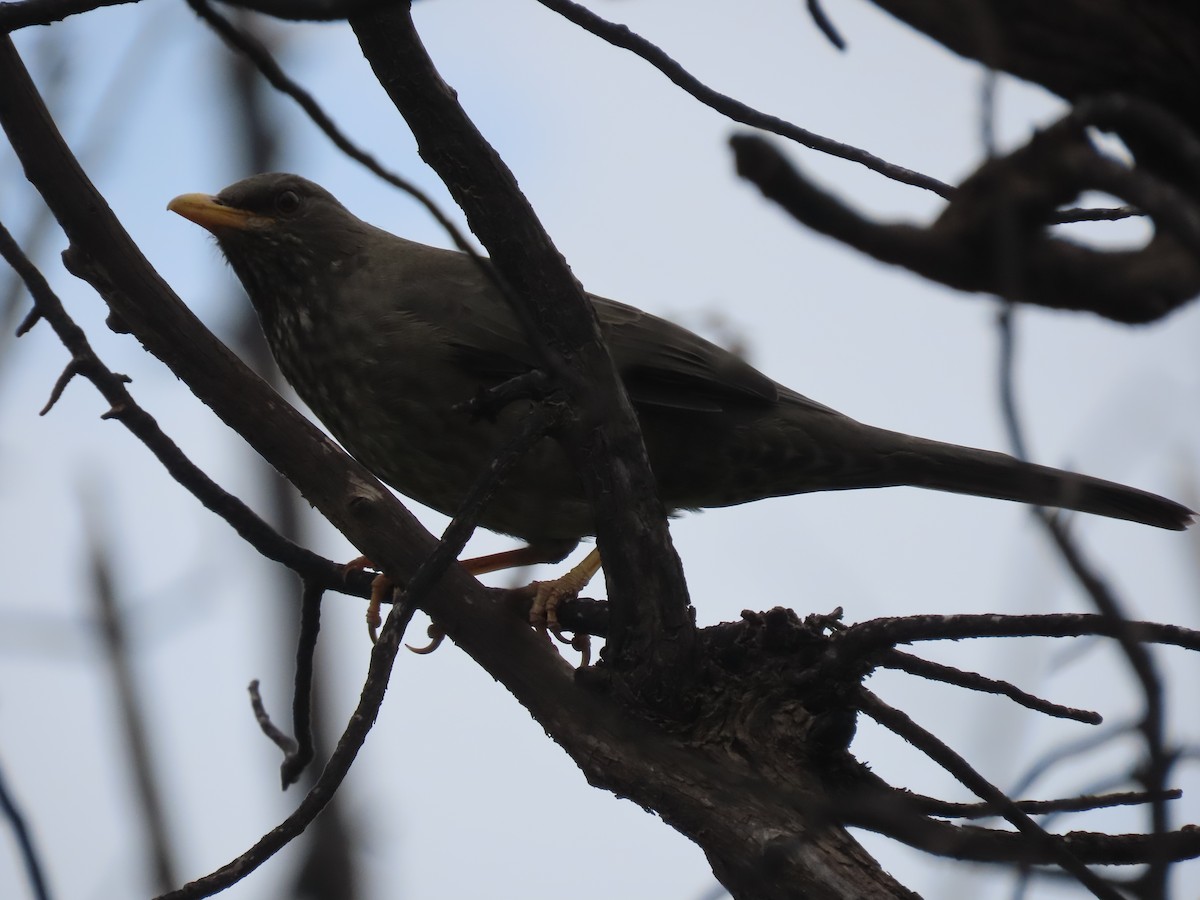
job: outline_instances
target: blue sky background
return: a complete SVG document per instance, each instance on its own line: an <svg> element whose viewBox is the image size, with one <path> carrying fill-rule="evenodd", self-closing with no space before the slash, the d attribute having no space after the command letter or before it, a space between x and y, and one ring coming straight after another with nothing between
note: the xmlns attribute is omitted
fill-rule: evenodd
<svg viewBox="0 0 1200 900"><path fill-rule="evenodd" d="M0 599L0 760L41 844L59 898L146 897L138 826L87 587L81 495L93 495L112 538L135 640L135 657L184 876L193 878L226 862L281 819L299 798L277 791L277 751L260 736L245 699L245 683L261 676L268 704L282 718L290 691L267 644L277 623L269 602L271 568L185 493L118 424L97 419L106 407L87 383L73 383L50 416L36 416L67 356L47 327L0 345ZM804 231L733 175L727 137L741 129L687 97L646 64L583 33L538 5L446 0L416 4L417 23L434 60L484 134L498 147L584 286L721 337L737 334L760 369L815 399L876 425L977 446L1006 449L996 392L995 302L933 286ZM373 897L700 898L714 885L701 851L634 805L593 789L526 713L454 646L428 657L402 656L379 722L344 788ZM848 621L904 613L1064 611L1089 608L1023 509L1010 504L898 489L779 499L677 519L671 526L703 625L782 603L804 613L845 606ZM16 40L90 175L155 266L212 329L227 335L240 294L212 242L164 206L177 193L216 190L242 176L219 43L184 5L148 0L17 33ZM858 0L825 4L851 48L841 55L814 29L798 3L646 3L592 5L656 42L708 85L810 129L952 182L981 160L980 71ZM1131 330L1085 316L1024 309L1019 316L1019 400L1035 458L1165 493L1197 506L1198 313L1194 306L1158 325ZM132 376L137 399L216 480L261 508L265 492L249 450L132 339L105 331L103 304L57 262L65 240L53 230L38 258L109 366ZM281 62L359 143L456 212L368 69L346 25L277 25ZM870 686L944 738L1004 787L1042 753L1088 729L1031 717L1005 703L880 674ZM1075 532L1137 616L1198 627L1197 538L1081 516ZM920 653L980 670L1117 722L1139 709L1118 653L1098 644L1075 656L1050 641L919 647ZM292 104L277 104L286 167L324 184L361 217L419 241L449 243L422 208L337 153ZM789 146L803 169L881 218L929 221L941 202L847 163ZM866 835L863 840L901 881L928 897L1008 896L1004 880ZM319 653L336 674L331 703L344 721L358 693L369 651L358 602L331 598ZM922 792L970 799L916 752L864 722L853 750L883 777ZM1001 79L997 121L1003 147L1017 146L1062 108L1041 90ZM1194 692L1200 659L1164 651L1175 740L1200 740ZM41 206L7 147L0 148L0 219L20 238ZM1136 753L1132 737L1038 785L1037 797L1082 791ZM241 899L278 897L291 866L276 860L226 895ZM1069 828L1139 830L1138 814L1113 811L1070 820ZM10 840L0 839L0 895L21 896L23 881ZM357 555L343 538L314 519L309 544L332 559ZM1200 820L1194 764L1177 779L1192 797L1175 806L1177 823ZM1137 241L1142 224L1090 226L1090 241ZM471 551L504 549L512 542L481 533ZM1196 865L1180 870L1181 897L1195 894ZM435 533L446 520L423 513ZM1039 883L1037 897L1064 895Z"/></svg>

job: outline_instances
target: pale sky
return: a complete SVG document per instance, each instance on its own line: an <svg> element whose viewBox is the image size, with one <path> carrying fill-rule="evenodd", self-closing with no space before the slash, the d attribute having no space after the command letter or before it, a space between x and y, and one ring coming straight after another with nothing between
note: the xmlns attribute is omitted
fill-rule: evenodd
<svg viewBox="0 0 1200 900"><path fill-rule="evenodd" d="M291 692L270 649L269 567L168 477L81 380L46 418L37 416L67 356L47 327L0 347L0 566L0 763L38 838L57 898L148 897L108 675L91 628L79 497L93 491L114 534L140 678L184 877L197 877L227 862L290 812L299 797L278 792L278 753L258 732L244 695L247 681L262 677L268 706L284 721ZM749 344L751 361L772 377L870 424L976 446L1007 450L996 395L995 301L931 285L806 232L733 175L727 139L738 127L684 95L645 63L579 31L536 3L440 2L416 4L417 26L443 75L511 168L585 288L700 328L715 314ZM596 790L505 691L450 644L429 658L401 654L381 717L343 790L359 822L369 897L700 898L715 884L700 850L633 804ZM802 614L844 606L848 622L904 613L1086 611L1088 606L1022 507L897 488L786 498L678 518L671 526L702 625L735 619L742 609L789 605ZM53 27L67 49L64 87L51 106L95 182L154 265L211 328L226 330L241 296L211 240L164 208L180 192L215 191L241 177L215 40L182 4L145 3L102 10ZM793 2L678 4L655 1L591 6L655 41L710 86L810 129L951 182L980 162L979 70L857 0L825 4L850 46L837 53ZM1160 324L1132 330L1085 316L1022 310L1018 383L1029 444L1036 458L1197 503L1200 312L1194 306ZM132 393L189 455L223 485L261 509L264 496L247 448L132 339L105 331L103 303L57 262L65 240L55 230L38 260L109 366L133 377ZM317 96L352 138L455 210L365 64L346 25L279 25L282 66ZM869 683L1006 787L1047 750L1088 733L1086 727L1035 718L1006 703L883 674ZM1200 628L1197 538L1082 516L1075 533L1137 616ZM1120 656L1101 645L1068 662L1065 644L1029 641L917 647L919 653L986 672L1068 705L1096 708L1114 723L1139 709ZM286 101L280 112L286 168L324 184L361 217L416 240L449 243L418 205L344 158ZM786 152L827 186L882 217L926 221L940 208L938 198L799 147ZM863 840L900 881L929 898L1008 895L1007 880L867 835ZM326 606L320 656L336 673L332 703L344 721L361 685L369 650L359 602L335 596ZM971 799L927 760L864 722L853 751L892 783L954 799ZM999 93L998 130L1007 148L1055 118L1062 105L1039 90L1004 79ZM1174 740L1200 741L1194 694L1200 659L1163 650ZM0 152L0 217L19 239L38 203L6 145ZM1035 797L1077 793L1132 759L1132 741L1038 784ZM281 857L224 895L245 900L277 897L292 869ZM1126 811L1075 818L1057 828L1140 830L1144 817ZM1200 783L1194 763L1176 777L1189 797L1172 807L1177 824L1200 820ZM25 896L23 879L8 835L0 839L0 896ZM46 87L46 29L23 30L16 43ZM312 548L340 561L358 555L332 528L313 525ZM1096 240L1137 239L1139 224L1093 226ZM1180 869L1180 896L1195 896L1200 867ZM512 541L479 534L471 551L506 549ZM124 102L101 107L115 77ZM1034 897L1063 896L1039 882ZM423 514L435 533L446 520Z"/></svg>

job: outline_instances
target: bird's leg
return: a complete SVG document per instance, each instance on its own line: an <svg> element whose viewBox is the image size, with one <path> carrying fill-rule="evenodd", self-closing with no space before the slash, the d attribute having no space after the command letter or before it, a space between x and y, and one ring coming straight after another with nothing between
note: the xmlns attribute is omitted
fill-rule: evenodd
<svg viewBox="0 0 1200 900"><path fill-rule="evenodd" d="M520 548L459 561L471 576L477 576L510 568L517 568L541 563L558 562L566 555L557 547L547 547L535 544L531 544Z"/></svg>

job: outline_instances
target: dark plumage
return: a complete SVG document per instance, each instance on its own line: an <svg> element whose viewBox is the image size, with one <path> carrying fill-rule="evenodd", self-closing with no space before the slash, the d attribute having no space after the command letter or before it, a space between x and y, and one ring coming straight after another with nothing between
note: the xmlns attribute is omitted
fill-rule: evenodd
<svg viewBox="0 0 1200 900"><path fill-rule="evenodd" d="M484 388L536 367L540 363L509 305L467 256L395 237L354 217L324 189L295 175L267 174L240 181L215 196L183 195L168 207L211 231L250 296L279 367L304 401L355 457L401 493L450 515L524 413L524 404L514 404L491 423L452 409ZM1002 454L941 443L866 426L777 384L735 356L679 326L614 301L592 297L609 349L637 411L664 506L671 510L725 506L809 491L909 485L1082 511L1181 531L1191 521L1192 511L1168 499L1117 484L1018 461ZM594 531L587 502L562 446L547 437L519 462L482 517L484 527L521 538L557 556Z"/></svg>

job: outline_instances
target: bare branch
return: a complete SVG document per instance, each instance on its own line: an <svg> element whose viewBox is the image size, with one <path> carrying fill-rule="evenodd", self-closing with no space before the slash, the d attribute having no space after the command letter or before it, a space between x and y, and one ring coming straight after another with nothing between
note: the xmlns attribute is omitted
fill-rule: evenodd
<svg viewBox="0 0 1200 900"><path fill-rule="evenodd" d="M181 889L161 895L157 900L195 900L213 895L239 882L301 834L332 798L348 772L374 722L386 690L395 656L404 632L416 608L417 593L403 602L393 605L372 653L368 673L356 710L323 771L294 812L237 858L210 874L190 882Z"/></svg>
<svg viewBox="0 0 1200 900"><path fill-rule="evenodd" d="M1021 811L1031 815L1043 815L1052 813L1079 812L1123 806L1148 804L1159 798L1163 800L1178 800L1184 795L1181 789L1171 789L1157 796L1145 791L1137 791L1101 794L1086 794L1075 797L1047 800L1018 800L1014 802ZM957 803L916 795L907 795L925 814L957 818L985 818L997 816L1000 812L989 803Z"/></svg>
<svg viewBox="0 0 1200 900"><path fill-rule="evenodd" d="M447 234L457 248L469 256L488 280L503 294L524 321L528 321L520 301L501 272L487 261L467 239L465 235L428 195L414 184L385 168L371 155L352 142L320 106L313 96L286 75L263 44L253 36L243 32L214 10L207 0L188 0L190 6L234 51L243 54L275 89L292 98L337 148L381 179L409 195L423 207ZM529 338L534 346L544 349L544 342L534 329L530 329ZM547 360L553 370L557 364L553 357L548 355ZM555 370L562 374L561 365Z"/></svg>
<svg viewBox="0 0 1200 900"><path fill-rule="evenodd" d="M819 0L807 0L806 6L814 23L836 49L843 51L848 46L826 13Z"/></svg>
<svg viewBox="0 0 1200 900"><path fill-rule="evenodd" d="M1118 88L1173 111L1195 129L1198 109L1194 54L1189 51L1200 42L1200 12L1194 4L1183 2L1120 3L1091 0L1059 0L1049 4L1036 0L873 0L875 5L948 47L951 51L1041 85L1072 103Z"/></svg>
<svg viewBox="0 0 1200 900"><path fill-rule="evenodd" d="M314 97L286 74L263 45L254 37L240 30L215 10L207 0L188 0L189 5L234 51L242 54L251 61L271 86L295 101L312 121L338 149L381 179L408 194L425 208L452 239L458 249L478 259L477 252L460 230L426 193L410 181L385 168L375 157L355 144L321 107Z"/></svg>
<svg viewBox="0 0 1200 900"><path fill-rule="evenodd" d="M8 823L16 841L29 883L31 892L35 900L50 900L51 895L40 853L23 814L9 789L3 769L0 769L0 813Z"/></svg>
<svg viewBox="0 0 1200 900"><path fill-rule="evenodd" d="M0 223L0 254L24 281L34 300L36 316L47 320L72 356L72 362L59 380L60 386L68 373L77 372L90 380L110 404L111 410L105 417L119 419L155 456L169 473L205 506L223 518L252 546L267 558L282 563L329 588L365 597L369 594L369 578L359 573L346 573L342 567L284 539L239 499L224 490L188 459L181 449L161 430L155 419L138 405L126 387L126 379L106 368L93 351L85 334L71 318L43 276L16 244L7 230ZM57 384L52 401L62 392ZM33 312L27 321L35 320Z"/></svg>
<svg viewBox="0 0 1200 900"><path fill-rule="evenodd" d="M88 546L88 557L93 595L97 609L102 640L115 687L119 717L129 753L129 761L144 833L150 849L155 889L159 891L169 890L178 884L177 869L162 792L148 734L146 718L129 654L124 617L113 578L109 552L101 536L111 531L95 519L99 507L85 495L83 504Z"/></svg>
<svg viewBox="0 0 1200 900"><path fill-rule="evenodd" d="M1095 711L1076 709L1053 703L1026 692L1007 682L936 663L896 650L890 650L879 659L879 666L898 669L914 675L955 685L971 690L1002 695L1027 708L1051 716L1096 725L1103 721L1101 716Z"/></svg>
<svg viewBox="0 0 1200 900"><path fill-rule="evenodd" d="M743 135L732 138L738 172L802 223L883 262L898 265L959 290L986 293L1053 308L1094 312L1116 321L1134 323L1154 322L1200 293L1200 227L1193 227L1196 206L1186 195L1147 172L1132 172L1100 157L1088 143L1080 125L1069 118L1008 156L989 161L961 186L935 223L926 228L905 224L881 224L871 221L807 179L771 145L759 137ZM1091 187L1126 197L1151 214L1159 228L1147 247L1130 251L1100 251L1045 234L1059 206ZM1004 236L1003 246L1014 252L997 253L997 234Z"/></svg>
<svg viewBox="0 0 1200 900"><path fill-rule="evenodd" d="M657 46L636 34L625 26L609 22L582 6L569 0L538 0L545 6L572 22L615 46L631 51L648 62L688 94L733 121L773 133L815 150L858 164L898 182L931 191L943 197L950 197L953 187L932 177L888 162L864 150L821 136L774 116L761 112L704 85Z"/></svg>
<svg viewBox="0 0 1200 900"><path fill-rule="evenodd" d="M39 416L45 416L51 411L61 397L67 386L80 372L80 365L73 358L64 368L54 385L47 401L39 412ZM9 237L5 231L5 238Z"/></svg>
<svg viewBox="0 0 1200 900"><path fill-rule="evenodd" d="M263 704L257 679L251 682L248 688L255 717L264 735L283 752L284 758L281 764L281 783L284 790L296 782L314 756L314 737L311 724L314 655L320 624L320 612L323 589L315 583L305 581L301 605L301 624L298 635L292 709L294 738L287 735L273 723Z"/></svg>
<svg viewBox="0 0 1200 900"><path fill-rule="evenodd" d="M0 32L7 33L33 25L47 25L74 15L110 6L133 2L138 0L15 0L15 2L0 2Z"/></svg>
<svg viewBox="0 0 1200 900"><path fill-rule="evenodd" d="M923 615L900 617L882 617L848 626L833 637L842 646L838 653L851 656L868 652L873 649L920 641L994 637L1068 637L1095 636L1116 637L1118 629L1124 629L1139 641L1177 646L1191 651L1200 651L1200 632L1180 626L1140 621L1114 623L1111 618L1097 614L1064 613L1060 614L1018 615L983 614Z"/></svg>
<svg viewBox="0 0 1200 900"><path fill-rule="evenodd" d="M694 626L682 570L671 544L661 504L634 414L599 333L594 311L518 187L513 174L475 128L429 58L413 26L408 3L399 3L394 10L350 20L363 51L379 80L415 134L422 156L440 174L513 291L517 315L538 325L527 332L545 342L544 363L566 393L576 419L568 426L566 442L592 507L612 605L612 625L609 644L613 662L644 681L648 694L666 702L691 676L695 643ZM639 674L633 664L654 659L657 665Z"/></svg>
<svg viewBox="0 0 1200 900"><path fill-rule="evenodd" d="M265 707L261 694L259 679L254 679L249 684L247 689L250 699L253 713L262 733L283 752L286 759L294 756L297 750L297 741L285 733L275 725Z"/></svg>
<svg viewBox="0 0 1200 900"><path fill-rule="evenodd" d="M476 522L509 469L544 432L559 410L543 407L527 417L520 432L510 441L496 461L481 475L428 558L417 569L399 601L394 603L372 652L370 665L359 703L330 760L296 811L245 853L209 875L195 880L181 890L164 895L160 900L186 900L210 896L241 880L299 835L332 798L375 722L403 635L423 595L432 588L458 558L476 526ZM305 607L319 608L319 598L307 587ZM307 636L302 638L302 649L306 648L310 639L315 641L316 624L311 621ZM283 776L286 788L288 776L298 774L287 766L297 756L289 753ZM278 744L279 731L272 726Z"/></svg>
<svg viewBox="0 0 1200 900"><path fill-rule="evenodd" d="M1173 755L1165 746L1165 704L1162 681L1150 650L1138 637L1130 625L1124 605L1097 571L1068 532L1062 517L1039 508L1032 511L1044 527L1063 560L1100 614L1112 622L1116 639L1142 690L1145 711L1139 726L1145 744L1146 761L1141 770L1142 783L1152 798L1150 813L1152 834L1162 835L1170 830L1166 805L1162 798ZM1026 449L1021 422L1016 407L1014 370L1015 334L1011 308L998 318L1001 341L999 376L1005 424L1017 457L1026 458ZM1152 861L1145 877L1151 884L1166 885L1167 860L1157 859Z"/></svg>
<svg viewBox="0 0 1200 900"><path fill-rule="evenodd" d="M1096 896L1105 900L1122 900L1120 893L1114 890L1086 867L1068 848L1059 837L1049 834L1017 807L1006 794L986 780L960 756L902 712L884 703L865 689L860 695L860 708L879 723L904 738L944 768L979 797L997 808L998 813L1019 830L1034 846L1047 853L1054 861Z"/></svg>
<svg viewBox="0 0 1200 900"><path fill-rule="evenodd" d="M994 830L971 825L953 825L933 819L915 816L907 803L883 801L876 797L867 803L847 804L846 822L882 834L907 845L935 855L964 861L1046 866L1058 865L1054 853L1044 842L1034 842L1021 832ZM1051 836L1084 865L1125 866L1143 865L1149 860L1163 857L1178 861L1196 858L1200 853L1200 831L1191 826L1156 837L1138 834L1113 835L1080 831Z"/></svg>
<svg viewBox="0 0 1200 900"><path fill-rule="evenodd" d="M385 5L389 0L229 0L230 4L280 19L296 21L330 21L346 19L353 15L366 14Z"/></svg>
<svg viewBox="0 0 1200 900"><path fill-rule="evenodd" d="M1027 792L1042 776L1061 764L1073 762L1087 753L1132 733L1137 727L1136 722L1109 722L1100 729L1075 740L1067 742L1045 753L1028 766L1012 787L1010 793L1020 794Z"/></svg>
<svg viewBox="0 0 1200 900"><path fill-rule="evenodd" d="M299 633L297 637L296 664L292 709L293 731L297 743L296 752L287 756L281 766L281 781L285 789L297 780L314 755L314 738L312 726L312 693L314 673L314 658L320 627L321 603L323 591L320 585L306 580L303 585Z"/></svg>

